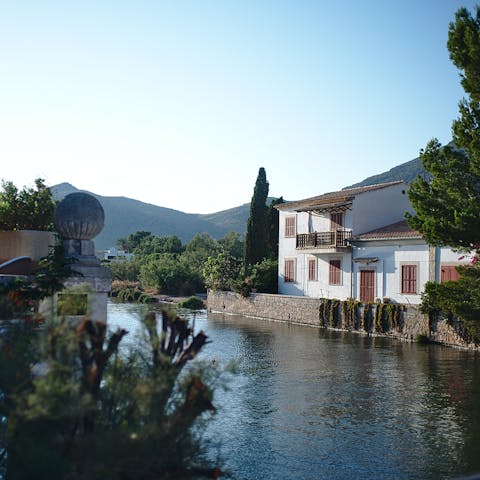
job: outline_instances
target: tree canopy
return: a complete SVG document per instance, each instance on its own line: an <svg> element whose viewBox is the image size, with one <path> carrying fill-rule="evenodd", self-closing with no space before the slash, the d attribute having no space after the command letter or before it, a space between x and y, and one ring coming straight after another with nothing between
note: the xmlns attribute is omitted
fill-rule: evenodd
<svg viewBox="0 0 480 480"><path fill-rule="evenodd" d="M475 17L465 7L457 11L454 22L450 23L447 46L453 63L460 71L461 83L467 96L459 102L460 115L452 124L454 146L443 146L435 139L429 142L425 149L421 151L420 157L424 168L432 177L431 179L417 178L412 184L409 190L409 197L416 213L407 216L410 226L419 230L430 243L446 245L463 250L479 252L480 248L480 80L480 8L477 7Z"/></svg>
<svg viewBox="0 0 480 480"><path fill-rule="evenodd" d="M422 300L422 310L435 318L439 313L458 319L464 330L458 332L476 343L480 343L480 326L478 314L480 310L480 270L478 261L480 250L480 10L478 6L474 16L464 8L457 11L454 22L450 23L447 45L451 59L460 72L461 83L467 96L459 102L459 117L452 123L453 145L442 146L436 139L430 141L420 156L424 168L431 178L416 178L409 190L409 197L416 213L407 217L410 226L419 230L430 243L450 246L459 250L474 253L472 265L456 268L460 275L459 281L439 284L427 282Z"/></svg>
<svg viewBox="0 0 480 480"><path fill-rule="evenodd" d="M39 178L35 180L35 188L30 188L24 187L20 190L10 181L2 181L2 190L0 193L0 230L52 230L54 217L55 206L55 202L52 197L50 190L45 184L43 179Z"/></svg>
<svg viewBox="0 0 480 480"><path fill-rule="evenodd" d="M247 228L245 240L245 250L244 261L245 265L252 265L261 261L267 256L267 208L266 204L268 195L269 187L266 177L265 169L262 166L259 170L255 185L250 207L250 214L247 223Z"/></svg>

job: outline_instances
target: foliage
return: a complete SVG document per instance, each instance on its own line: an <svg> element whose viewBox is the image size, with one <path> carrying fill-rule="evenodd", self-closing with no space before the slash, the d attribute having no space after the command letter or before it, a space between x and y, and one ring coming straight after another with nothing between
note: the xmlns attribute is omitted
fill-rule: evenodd
<svg viewBox="0 0 480 480"><path fill-rule="evenodd" d="M342 302L342 308L343 328L349 328L358 329L360 325L359 313L359 309L361 302L353 298L350 298Z"/></svg>
<svg viewBox="0 0 480 480"><path fill-rule="evenodd" d="M149 232L137 232L124 239L119 240L120 246L133 248L134 256L131 261L112 261L105 265L111 269L113 279L123 281L139 281L142 289L153 289L160 293L166 293L174 295L189 295L206 290L202 272L208 258L216 255L222 251L222 246L214 239L205 233L195 235L187 245L183 245L178 237L174 236L159 237L153 235Z"/></svg>
<svg viewBox="0 0 480 480"><path fill-rule="evenodd" d="M244 242L240 235L236 232L228 232L225 236L218 240L218 243L224 252L237 259L242 259L244 252Z"/></svg>
<svg viewBox="0 0 480 480"><path fill-rule="evenodd" d="M250 206L250 215L247 222L247 228L245 240L245 247L244 262L245 266L257 264L267 257L267 208L266 203L269 189L269 185L267 181L265 169L262 166L259 170Z"/></svg>
<svg viewBox="0 0 480 480"><path fill-rule="evenodd" d="M478 260L480 252L480 55L480 8L477 7L474 17L464 8L459 9L455 16L455 21L450 24L447 46L453 63L460 71L461 83L467 96L459 104L460 117L452 123L454 147L442 147L437 140L432 140L420 154L424 167L432 176L431 182L418 178L410 187L409 196L417 214L408 217L409 224L420 231L430 243L445 245L464 251L475 252L474 261ZM471 267L463 267L458 271L461 275L458 283L448 282L438 285L427 283L422 302L422 309L432 316L441 311L448 316L455 316L467 331L467 335L477 341L480 337L480 298L478 292L480 273L478 265Z"/></svg>
<svg viewBox="0 0 480 480"><path fill-rule="evenodd" d="M279 227L279 213L275 206L284 203L283 197L272 200L268 208L267 213L267 257L274 260L278 260Z"/></svg>
<svg viewBox="0 0 480 480"><path fill-rule="evenodd" d="M430 319L434 319L441 315L445 315L450 319L457 318L465 329L466 339L480 344L480 269L479 265L467 266L457 267L460 274L458 281L454 282L447 282L439 284L431 282L426 283L422 298L421 311L429 315Z"/></svg>
<svg viewBox="0 0 480 480"><path fill-rule="evenodd" d="M431 244L437 243L469 251L478 249L478 240L480 236L480 132L479 128L480 112L480 9L477 8L475 19L464 7L456 12L455 21L449 25L448 47L452 61L461 72L461 83L468 97L459 103L460 116L452 125L454 143L456 148L448 146L442 148L438 140L432 140L421 154L422 163L426 171L432 174L431 182L419 178L412 185L409 192L409 197L417 214L408 218L411 227L419 229Z"/></svg>
<svg viewBox="0 0 480 480"><path fill-rule="evenodd" d="M179 307L188 309L193 310L200 310L205 308L205 304L201 298L194 296L189 297L189 298L177 303Z"/></svg>
<svg viewBox="0 0 480 480"><path fill-rule="evenodd" d="M240 272L240 268L241 266L240 261L225 252L221 252L215 257L209 257L205 263L202 272L203 277L206 287L213 290L231 290L231 282L237 278Z"/></svg>
<svg viewBox="0 0 480 480"><path fill-rule="evenodd" d="M154 303L158 303L158 299L150 295L141 288L139 282L126 281L122 281L114 280L112 284L110 296L116 298L122 302Z"/></svg>
<svg viewBox="0 0 480 480"><path fill-rule="evenodd" d="M252 291L253 287L252 277L248 276L244 277L240 276L236 279L231 281L231 287L232 291L238 293L245 298L249 296Z"/></svg>
<svg viewBox="0 0 480 480"><path fill-rule="evenodd" d="M400 325L401 314L403 310L403 306L397 304L386 302L376 303L375 306L374 320L375 330L378 332L386 333L393 329L398 329Z"/></svg>
<svg viewBox="0 0 480 480"><path fill-rule="evenodd" d="M325 327L328 326L336 329L339 325L340 313L340 300L334 299L322 299L319 308L319 318L321 325Z"/></svg>
<svg viewBox="0 0 480 480"><path fill-rule="evenodd" d="M39 178L35 180L35 188L30 188L24 187L20 191L11 181L2 181L2 187L3 191L0 194L0 230L53 230L53 226L55 203L52 197L50 190L44 183L43 179Z"/></svg>
<svg viewBox="0 0 480 480"><path fill-rule="evenodd" d="M138 231L125 238L121 238L116 241L116 246L119 248L128 252L133 252L136 247L138 247L141 242L146 238L152 236L151 232L145 231Z"/></svg>
<svg viewBox="0 0 480 480"><path fill-rule="evenodd" d="M142 288L152 288L161 293L174 294L184 294L189 295L195 293L195 285L192 281L192 273L188 265L181 261L175 254L167 253L161 254L153 254L149 255L143 260L140 272L139 278Z"/></svg>
<svg viewBox="0 0 480 480"><path fill-rule="evenodd" d="M0 341L0 414L7 419L1 440L0 468L8 478L117 479L218 478L222 471L211 466L202 455L202 441L197 421L206 411L214 411L211 388L206 385L202 376L203 369L192 369L188 375L180 375L185 366L196 357L207 342L204 332L194 334L186 321L164 311L159 326L154 312L145 317L145 343L142 348L121 354L117 348L127 331L120 329L108 336L104 324L84 320L76 329L60 319L50 322L42 331L34 330L27 322L6 325Z"/></svg>
<svg viewBox="0 0 480 480"><path fill-rule="evenodd" d="M253 287L259 292L276 294L278 291L278 261L271 259L265 259L261 262L256 264L252 267L252 277Z"/></svg>
<svg viewBox="0 0 480 480"><path fill-rule="evenodd" d="M130 281L134 282L137 281L140 273L141 264L140 260L138 256L134 256L131 260L121 259L113 260L103 263L104 266L108 268L111 272L112 280L126 281Z"/></svg>
<svg viewBox="0 0 480 480"><path fill-rule="evenodd" d="M53 294L63 289L63 283L70 273L73 259L65 258L64 253L64 248L60 245L56 245L51 247L48 255L40 260L33 278L19 278L13 281L0 285L0 320L12 318L21 318L26 320L39 321L38 311L39 303L44 298L53 296Z"/></svg>

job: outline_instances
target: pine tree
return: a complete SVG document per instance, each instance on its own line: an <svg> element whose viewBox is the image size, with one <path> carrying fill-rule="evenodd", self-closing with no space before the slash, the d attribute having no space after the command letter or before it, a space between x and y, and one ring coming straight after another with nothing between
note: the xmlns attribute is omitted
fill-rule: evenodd
<svg viewBox="0 0 480 480"><path fill-rule="evenodd" d="M245 240L245 248L244 263L246 267L260 262L268 255L267 246L267 214L268 208L266 204L269 189L269 185L267 181L265 169L260 167L255 185L250 207L250 215L247 224L247 230Z"/></svg>
<svg viewBox="0 0 480 480"><path fill-rule="evenodd" d="M460 117L452 123L454 147L441 145L436 139L432 140L421 153L420 157L425 170L432 175L431 179L417 178L410 187L409 197L417 214L407 216L411 227L420 230L429 243L446 245L468 251L480 252L480 21L480 7L477 6L475 18L464 7L457 11L454 22L450 23L447 47L454 65L460 70L461 83L467 95L459 104Z"/></svg>

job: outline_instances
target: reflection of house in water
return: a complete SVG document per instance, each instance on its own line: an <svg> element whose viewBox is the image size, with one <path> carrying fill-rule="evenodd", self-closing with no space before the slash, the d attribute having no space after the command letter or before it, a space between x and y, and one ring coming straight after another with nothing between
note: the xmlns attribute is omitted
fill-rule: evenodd
<svg viewBox="0 0 480 480"><path fill-rule="evenodd" d="M419 232L410 229L404 219L404 213L413 211L406 194L407 184L402 181L392 182L342 190L299 201L289 202L275 206L279 211L279 290L281 294L340 299L355 298L363 302L372 302L379 298L387 298L399 303L420 304L420 295L427 281L444 281L457 279L455 265L468 262L468 259L459 260L459 256L450 249L429 246Z"/></svg>

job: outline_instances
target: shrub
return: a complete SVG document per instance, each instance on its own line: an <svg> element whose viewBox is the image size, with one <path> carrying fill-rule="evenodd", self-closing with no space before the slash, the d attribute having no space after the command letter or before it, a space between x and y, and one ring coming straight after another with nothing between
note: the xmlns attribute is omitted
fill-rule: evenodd
<svg viewBox="0 0 480 480"><path fill-rule="evenodd" d="M187 299L177 303L178 307L185 308L193 310L200 310L205 308L205 304L201 298L194 296L192 296Z"/></svg>

